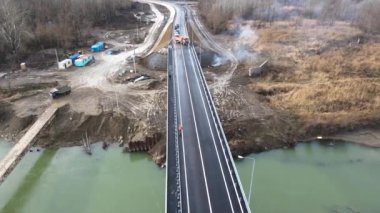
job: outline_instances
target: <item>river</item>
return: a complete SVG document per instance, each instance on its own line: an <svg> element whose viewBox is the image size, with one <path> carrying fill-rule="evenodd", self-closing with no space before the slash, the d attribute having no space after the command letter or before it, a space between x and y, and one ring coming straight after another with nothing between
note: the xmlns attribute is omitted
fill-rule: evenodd
<svg viewBox="0 0 380 213"><path fill-rule="evenodd" d="M309 143L307 144L298 144L295 149L281 150L277 150L250 156L256 158L254 177L254 186L251 204L252 212L260 213L270 212L293 213L301 213L305 212L312 213L354 213L358 212L367 213L380 213L380 149L369 148L357 145L350 144L328 145L321 145L317 143ZM246 193L249 193L249 185L251 173L252 163L250 159L236 162Z"/></svg>
<svg viewBox="0 0 380 213"><path fill-rule="evenodd" d="M165 170L158 168L149 158L147 154L123 154L118 146L110 146L107 151L102 150L101 145L96 143L93 147L93 156L87 156L80 147L62 148L58 150L46 150L42 152L29 152L0 187L0 212L26 212L30 213L71 212L75 213L130 212L147 213L164 212L165 178ZM299 145L293 149L272 151L250 156L256 158L253 193L251 202L252 212L258 213L277 212L301 213L306 212L315 213L326 212L362 212L371 213L380 212L380 205L379 201L380 193L380 149L373 149L350 144L345 144L332 146L310 143ZM245 189L248 194L252 164L250 158L235 162ZM5 142L0 142L0 157L4 156L11 146Z"/></svg>
<svg viewBox="0 0 380 213"><path fill-rule="evenodd" d="M42 152L29 152L0 187L0 212L35 213L51 213L70 212L74 213L133 212L164 212L165 204L165 171L157 167L149 158L148 154L123 154L118 146L110 146L106 152L101 148L101 144L92 145L93 156L89 156L84 153L81 147L62 148L58 150L46 150ZM4 149L5 145L1 144L0 149ZM0 156L5 151L0 151Z"/></svg>

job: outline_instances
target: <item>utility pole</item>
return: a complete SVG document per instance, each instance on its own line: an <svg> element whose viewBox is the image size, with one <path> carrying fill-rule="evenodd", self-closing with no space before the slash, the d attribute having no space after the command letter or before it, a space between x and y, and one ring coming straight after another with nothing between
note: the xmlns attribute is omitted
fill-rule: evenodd
<svg viewBox="0 0 380 213"><path fill-rule="evenodd" d="M55 47L55 53L57 62L57 66L59 66L59 60L57 50Z"/></svg>
<svg viewBox="0 0 380 213"><path fill-rule="evenodd" d="M248 198L249 206L251 201L251 196L253 189L253 183L254 175L255 163L256 159L251 157L245 157L238 155L238 158L241 159L246 159L246 158L251 160L253 161L251 173L250 185Z"/></svg>
<svg viewBox="0 0 380 213"><path fill-rule="evenodd" d="M138 40L139 42L139 24L137 22L137 33L136 44Z"/></svg>
<svg viewBox="0 0 380 213"><path fill-rule="evenodd" d="M134 66L134 73L137 73L137 71L136 71L136 62L135 62L135 56L136 56L136 46L135 46L135 48L134 48L134 54L133 54L133 66ZM136 44L135 44L136 45Z"/></svg>

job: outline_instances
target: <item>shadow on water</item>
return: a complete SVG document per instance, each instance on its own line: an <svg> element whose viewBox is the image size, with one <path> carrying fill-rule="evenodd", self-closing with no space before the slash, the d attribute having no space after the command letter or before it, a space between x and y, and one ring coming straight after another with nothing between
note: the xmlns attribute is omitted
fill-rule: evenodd
<svg viewBox="0 0 380 213"><path fill-rule="evenodd" d="M41 176L47 168L57 151L58 150L45 150L25 177L23 181L13 196L1 210L0 212L4 212L8 213L19 212L18 208L23 207L25 203L30 197L31 192L32 192L34 187L39 180Z"/></svg>
<svg viewBox="0 0 380 213"><path fill-rule="evenodd" d="M129 158L132 163L135 162L137 162L142 161L147 159L148 155L144 154L146 153L141 153L135 152L137 153L129 153Z"/></svg>

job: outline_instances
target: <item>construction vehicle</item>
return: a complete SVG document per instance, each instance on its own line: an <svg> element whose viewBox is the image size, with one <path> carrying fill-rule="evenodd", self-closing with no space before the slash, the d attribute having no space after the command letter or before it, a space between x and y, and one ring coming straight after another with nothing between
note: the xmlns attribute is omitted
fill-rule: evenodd
<svg viewBox="0 0 380 213"><path fill-rule="evenodd" d="M175 36L175 41L177 44L181 44L187 46L189 43L189 38L185 36L177 34Z"/></svg>
<svg viewBox="0 0 380 213"><path fill-rule="evenodd" d="M53 99L63 96L67 95L71 93L71 87L69 86L60 86L55 88L50 91L50 94Z"/></svg>

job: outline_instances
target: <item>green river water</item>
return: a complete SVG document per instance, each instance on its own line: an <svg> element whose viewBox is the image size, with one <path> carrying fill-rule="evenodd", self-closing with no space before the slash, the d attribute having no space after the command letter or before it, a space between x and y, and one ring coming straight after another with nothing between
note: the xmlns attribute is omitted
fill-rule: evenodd
<svg viewBox="0 0 380 213"><path fill-rule="evenodd" d="M15 212L26 213L90 213L117 212L146 213L164 212L165 204L165 170L158 168L149 158L146 154L122 154L120 147L112 146L106 151L102 150L100 144L96 144L93 148L93 156L87 156L80 147L62 148L58 150L46 150L42 152L29 152L0 187L0 212L9 213ZM330 146L320 145L316 143L298 145L295 149L283 150L277 150L250 156L256 158L256 163L254 177L254 188L251 202L252 212L259 213L299 213L348 212L376 213L380 212L380 149L374 149L348 144ZM248 193L253 160L245 159L236 163L246 193ZM0 142L0 157L4 156L11 146L4 142Z"/></svg>

